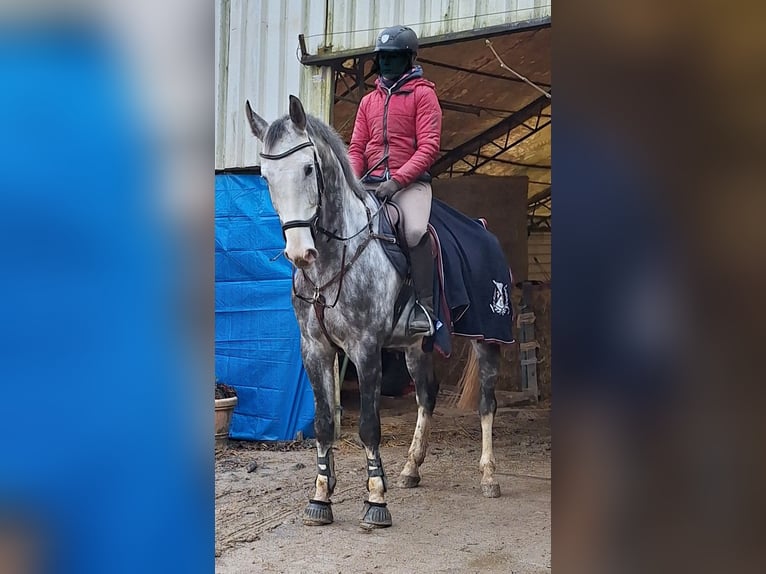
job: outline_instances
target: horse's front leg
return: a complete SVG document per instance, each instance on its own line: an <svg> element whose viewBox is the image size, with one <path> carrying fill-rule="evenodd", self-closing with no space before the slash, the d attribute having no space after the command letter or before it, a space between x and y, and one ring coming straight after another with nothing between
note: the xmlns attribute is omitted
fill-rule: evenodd
<svg viewBox="0 0 766 574"><path fill-rule="evenodd" d="M333 370L335 350L324 341L313 340L302 337L301 347L304 366L313 389L315 400L315 417L314 426L316 438L317 458L317 476L315 482L315 492L304 511L303 518L304 524L313 526L333 523L333 517L330 498L336 485L336 480L332 447L335 436L334 420L335 402Z"/></svg>
<svg viewBox="0 0 766 574"><path fill-rule="evenodd" d="M387 483L379 448L381 435L380 426L380 401L382 368L380 347L375 344L366 344L360 341L359 345L349 353L357 369L360 393L360 408L359 435L365 447L367 468L367 488L369 495L364 507L364 514L361 521L361 526L368 529L389 527L392 523L391 513L387 508L384 495L387 490Z"/></svg>

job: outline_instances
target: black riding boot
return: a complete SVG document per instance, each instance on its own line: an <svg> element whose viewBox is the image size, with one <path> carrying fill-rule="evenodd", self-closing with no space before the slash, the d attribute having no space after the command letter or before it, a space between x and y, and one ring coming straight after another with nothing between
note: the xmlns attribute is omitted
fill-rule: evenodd
<svg viewBox="0 0 766 574"><path fill-rule="evenodd" d="M416 297L416 304L410 316L408 327L410 334L418 334L433 335L435 329L434 322L433 299L433 268L434 262L428 233L426 233L417 245L410 248L411 271Z"/></svg>

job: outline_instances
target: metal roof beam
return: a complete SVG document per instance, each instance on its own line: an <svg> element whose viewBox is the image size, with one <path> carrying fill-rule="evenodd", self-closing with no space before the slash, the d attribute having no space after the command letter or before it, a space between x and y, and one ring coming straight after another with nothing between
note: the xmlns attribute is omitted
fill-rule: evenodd
<svg viewBox="0 0 766 574"><path fill-rule="evenodd" d="M354 58L352 68L345 67L341 64L333 66L335 74L336 86L340 78L346 88L339 94L335 94L336 101L343 99L356 90L360 95L356 102L364 95L367 87L373 87L366 83L374 74L374 68L365 74L364 69L366 58ZM349 86L344 77L349 77L353 79L353 86Z"/></svg>
<svg viewBox="0 0 766 574"><path fill-rule="evenodd" d="M486 77L520 83L524 83L524 81L515 77L476 70L455 65L428 59L426 58L418 57L416 61L439 67L449 69L454 71L458 71ZM552 85L537 81L536 81L535 84L546 89L550 89Z"/></svg>
<svg viewBox="0 0 766 574"><path fill-rule="evenodd" d="M468 104L464 104L457 102L439 99L440 108L463 113L471 114L479 117L483 108L476 106Z"/></svg>
<svg viewBox="0 0 766 574"><path fill-rule="evenodd" d="M551 124L551 120L542 124L538 123L533 129L525 124L522 126L530 130L515 139L511 138L511 129L505 136L504 145L500 145L494 140L485 145L493 144L498 150L494 154L486 155L481 153L481 147L478 152L470 154L461 158L448 167L448 171L451 177L456 173L459 175L468 175L472 174L485 165L495 161L502 155L506 153L514 147L534 136L543 129ZM454 167L462 162L470 167L467 170L459 171L454 170ZM471 157L472 161L467 160Z"/></svg>
<svg viewBox="0 0 766 574"><path fill-rule="evenodd" d="M547 188L533 195L528 201L528 232L537 231L551 231L551 186L548 186ZM542 209L548 212L543 215L537 214L537 209Z"/></svg>
<svg viewBox="0 0 766 574"><path fill-rule="evenodd" d="M436 161L431 170L431 174L435 176L444 172L453 164L470 154L477 154L483 146L508 133L531 118L539 115L541 111L550 105L550 100L542 95L518 111L497 123L481 133L447 153Z"/></svg>
<svg viewBox="0 0 766 574"><path fill-rule="evenodd" d="M536 194L529 198L528 202L528 206L531 207L535 206L537 204L541 204L549 198L551 197L551 186L549 186Z"/></svg>
<svg viewBox="0 0 766 574"><path fill-rule="evenodd" d="M499 158L501 157L493 157L482 154L478 157L485 160L513 166L521 167L529 169L551 170L551 165L545 165L533 164L510 160ZM504 151L508 151L506 148Z"/></svg>
<svg viewBox="0 0 766 574"><path fill-rule="evenodd" d="M544 217L535 216L529 218L528 223L528 234L539 232L549 233L552 232L551 218L550 216Z"/></svg>

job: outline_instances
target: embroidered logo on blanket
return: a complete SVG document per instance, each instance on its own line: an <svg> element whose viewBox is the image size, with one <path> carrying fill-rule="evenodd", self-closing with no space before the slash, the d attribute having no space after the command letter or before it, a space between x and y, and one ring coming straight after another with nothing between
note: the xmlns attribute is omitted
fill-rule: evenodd
<svg viewBox="0 0 766 574"><path fill-rule="evenodd" d="M510 313L508 290L508 285L503 283L492 280L495 289L490 308L492 312L503 316Z"/></svg>

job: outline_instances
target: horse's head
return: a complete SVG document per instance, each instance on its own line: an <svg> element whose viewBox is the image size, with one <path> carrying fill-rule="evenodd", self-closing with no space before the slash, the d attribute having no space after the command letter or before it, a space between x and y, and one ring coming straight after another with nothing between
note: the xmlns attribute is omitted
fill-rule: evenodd
<svg viewBox="0 0 766 574"><path fill-rule="evenodd" d="M301 102L297 97L290 95L289 118L275 121L271 126L253 111L248 101L246 105L246 113L251 128L255 136L265 144L261 157L261 175L266 179L273 205L280 219L286 242L285 256L299 268L307 268L313 264L318 255L312 232L318 217L322 196L322 180L316 153L307 131L307 118Z"/></svg>

